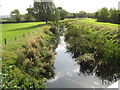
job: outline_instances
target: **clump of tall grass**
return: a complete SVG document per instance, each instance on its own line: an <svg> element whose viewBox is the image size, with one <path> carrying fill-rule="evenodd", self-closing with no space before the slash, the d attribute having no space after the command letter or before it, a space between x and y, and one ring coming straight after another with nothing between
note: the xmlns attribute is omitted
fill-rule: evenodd
<svg viewBox="0 0 120 90"><path fill-rule="evenodd" d="M14 64L13 61L9 60L9 62L5 61L2 67L3 72L2 77L3 75L3 79L2 79L4 83L2 86L2 88L26 88L28 89L33 88L31 89L40 88L45 88L45 86L43 84L46 80L47 79L54 77L54 69L53 71L54 59L55 51L51 41L56 37L51 37L54 35L49 31L47 31L47 27L43 29L46 30L43 32L48 32L45 35L36 37L34 38L29 39L26 43L26 45L23 45L21 48L17 49L17 56L14 61Z"/></svg>
<svg viewBox="0 0 120 90"><path fill-rule="evenodd" d="M41 37L37 37L37 38L32 39L27 42L26 46L24 46L24 49L20 50L18 50L18 58L16 63L19 68L23 70L30 75L38 80L42 78L41 77L49 78L55 75L54 74L54 73L52 69L53 69L53 67L54 53L53 49L49 49L53 47L50 45L51 46L46 46L43 39Z"/></svg>
<svg viewBox="0 0 120 90"><path fill-rule="evenodd" d="M67 49L68 47L68 52L70 52L73 54L73 58L76 58L76 60L81 66L81 72L84 72L82 73L86 74L97 73L95 74L104 80L110 80L108 81L117 80L120 76L120 72L119 74L120 66L120 43L119 45L120 39L120 35L118 30L117 29L101 26L97 26L90 24L82 23L78 21L73 21L71 22L70 22L67 28L68 28L68 32L67 30L65 37L68 44ZM104 75L103 73L104 71Z"/></svg>

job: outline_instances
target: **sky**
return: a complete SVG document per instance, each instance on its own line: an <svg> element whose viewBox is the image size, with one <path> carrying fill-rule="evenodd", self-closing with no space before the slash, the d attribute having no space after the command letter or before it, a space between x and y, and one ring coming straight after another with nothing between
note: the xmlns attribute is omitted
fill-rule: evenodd
<svg viewBox="0 0 120 90"><path fill-rule="evenodd" d="M57 7L61 6L61 7L70 12L73 13L81 11L85 11L89 13L95 12L96 11L103 7L112 8L116 8L116 9L118 8L118 4L119 0L54 0L54 2L56 6ZM12 10L16 9L20 10L21 14L27 13L26 12L26 8L27 8L31 5L33 5L33 0L0 0L0 15L9 15Z"/></svg>

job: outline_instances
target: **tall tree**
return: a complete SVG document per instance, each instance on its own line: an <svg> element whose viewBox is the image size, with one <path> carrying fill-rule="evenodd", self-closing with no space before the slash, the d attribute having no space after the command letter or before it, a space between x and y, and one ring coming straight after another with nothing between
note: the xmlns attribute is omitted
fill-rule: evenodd
<svg viewBox="0 0 120 90"><path fill-rule="evenodd" d="M33 20L33 8L30 7L30 8L25 9L27 10L27 14L24 15L24 19L25 17L26 21L30 21Z"/></svg>
<svg viewBox="0 0 120 90"><path fill-rule="evenodd" d="M54 18L58 16L55 16L56 12L56 8L53 2L42 2L34 1L34 3L33 12L36 20L39 21L45 21L47 24L48 21L52 21L53 19L53 15L54 17Z"/></svg>
<svg viewBox="0 0 120 90"><path fill-rule="evenodd" d="M60 19L60 14L58 10L57 9L56 7L54 10L54 12L51 17L51 21L54 22L58 22Z"/></svg>
<svg viewBox="0 0 120 90"><path fill-rule="evenodd" d="M82 18L86 17L86 12L84 11L79 11L79 13L77 13L77 17Z"/></svg>
<svg viewBox="0 0 120 90"><path fill-rule="evenodd" d="M10 15L12 19L17 21L18 23L20 21L21 17L20 11L17 9L14 10L10 12L12 13Z"/></svg>
<svg viewBox="0 0 120 90"><path fill-rule="evenodd" d="M96 12L95 17L97 20L97 21L104 22L118 23L120 23L119 20L120 22L120 10L116 10L114 7L112 10L112 7L109 11L107 8L104 8L100 9L100 10Z"/></svg>
<svg viewBox="0 0 120 90"><path fill-rule="evenodd" d="M109 12L109 21L112 23L118 23L118 19L119 11L114 8L115 9L110 9Z"/></svg>
<svg viewBox="0 0 120 90"><path fill-rule="evenodd" d="M68 12L66 11L61 7L57 7L57 9L60 15L60 19L62 20L66 19L64 18L67 17Z"/></svg>
<svg viewBox="0 0 120 90"><path fill-rule="evenodd" d="M96 15L95 15L97 19L97 21L104 22L108 22L109 21L108 18L109 13L108 8L104 8L106 7L103 8L96 12Z"/></svg>

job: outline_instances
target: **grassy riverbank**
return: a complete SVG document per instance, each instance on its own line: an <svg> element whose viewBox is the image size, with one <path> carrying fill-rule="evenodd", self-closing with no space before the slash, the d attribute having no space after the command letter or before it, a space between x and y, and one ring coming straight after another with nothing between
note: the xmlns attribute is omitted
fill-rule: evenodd
<svg viewBox="0 0 120 90"><path fill-rule="evenodd" d="M2 51L3 55L9 55L5 57L9 57L10 54L9 53L13 52L18 48L19 48L26 43L27 40L35 37L41 35L45 36L44 31L44 30L46 28L50 28L50 26L45 26L46 27L44 28L45 27L40 25L42 25L45 23L43 22L34 22L30 23L20 23L6 24L2 24L2 36L1 40L2 39L1 41L3 46L2 45L3 53ZM5 40L6 38L6 46L5 43L4 38Z"/></svg>
<svg viewBox="0 0 120 90"><path fill-rule="evenodd" d="M117 28L119 27L117 26L120 26L119 24L115 24L109 23L105 22L107 23L101 22L96 22L96 19L88 18L84 18L79 21L82 22L83 22L91 24L100 26L101 25L110 27Z"/></svg>
<svg viewBox="0 0 120 90"><path fill-rule="evenodd" d="M53 77L54 76L53 65L55 52L54 50L57 45L54 45L58 43L59 42L54 41L56 37L59 38L58 34L62 34L60 30L56 30L59 28L62 28L62 26L68 27L68 31L67 31L65 36L66 40L69 44L68 49L68 51L72 53L74 58L76 58L77 62L82 65L81 66L81 72L88 74L95 72L96 72L96 76L97 75L104 80L108 80L111 81L114 77L114 79L118 78L120 69L119 66L120 50L120 39L119 41L120 36L120 32L119 32L117 27L106 26L84 22L80 22L82 21L78 19L67 19L59 22L62 24L54 24L54 27L51 28L51 25L44 25L44 22L23 23L9 24L4 24L2 25L3 29L2 34L3 32L2 40L1 38L2 44L2 48L3 68L2 66L3 76L3 83L2 87L5 88L44 88L44 87L43 83L48 79ZM6 46L4 40L6 37ZM112 72L112 74L110 73L108 72ZM104 70L105 74L103 72ZM107 74L106 76L104 75Z"/></svg>
<svg viewBox="0 0 120 90"><path fill-rule="evenodd" d="M120 32L117 27L112 28L108 25L109 26L104 26L100 24L100 26L97 22L97 25L95 24L84 22L79 21L81 20L78 20L74 21L67 23L68 29L65 36L68 43L68 52L71 52L73 56L73 58L76 58L76 60L80 66L80 71L85 74L94 74L103 80L107 80L111 82L118 79L120 76L119 69L120 71L120 60L119 62L120 54Z"/></svg>
<svg viewBox="0 0 120 90"><path fill-rule="evenodd" d="M44 83L48 77L49 78L50 78L54 76L53 66L54 54L54 47L52 44L52 42L55 37L49 30L52 27L49 25L44 25L43 27L44 22L42 23L25 23L7 24L3 24L3 39L6 38L7 42L5 46L4 40L1 42L3 42L2 51L2 59L3 57L2 64L2 73L3 79L2 77L3 83L1 87L6 88L44 88L43 82ZM16 36L16 40L15 38Z"/></svg>

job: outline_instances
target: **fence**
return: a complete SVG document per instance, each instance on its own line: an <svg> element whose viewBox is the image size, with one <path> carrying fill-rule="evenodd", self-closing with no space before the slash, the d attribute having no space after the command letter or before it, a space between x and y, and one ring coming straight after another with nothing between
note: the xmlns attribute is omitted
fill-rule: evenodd
<svg viewBox="0 0 120 90"><path fill-rule="evenodd" d="M13 44L14 42L12 41L18 41L18 40L23 38L24 40L27 36L28 37L33 35L34 37L34 35L39 33L35 32L39 29L41 28L36 28L36 29L29 32L23 33L19 35L16 36L12 36L14 37L10 39L8 38L3 38L3 41L1 41L5 44L3 45L6 45L12 42Z"/></svg>

